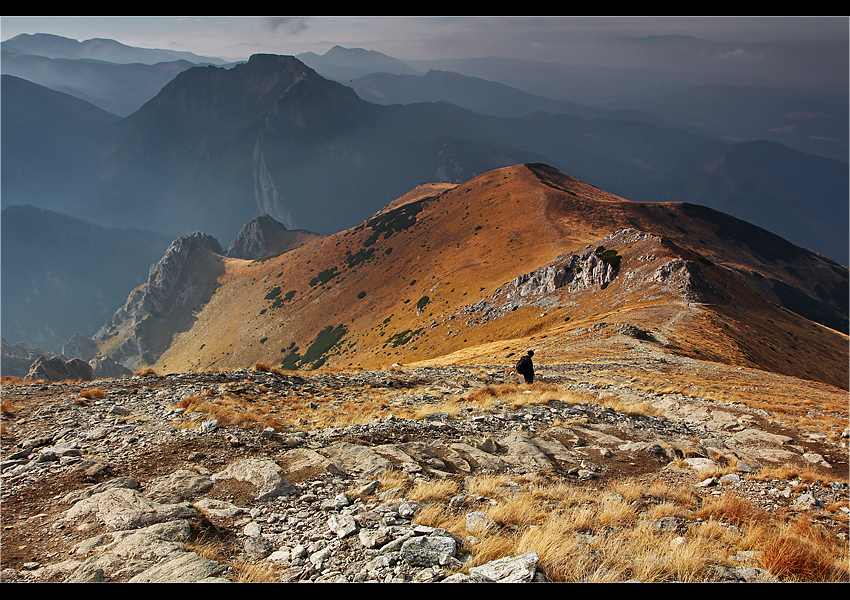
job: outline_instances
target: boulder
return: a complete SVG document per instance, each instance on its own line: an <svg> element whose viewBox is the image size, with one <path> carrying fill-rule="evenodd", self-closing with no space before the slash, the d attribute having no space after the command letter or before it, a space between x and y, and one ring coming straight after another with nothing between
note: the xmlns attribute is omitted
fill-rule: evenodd
<svg viewBox="0 0 850 600"><path fill-rule="evenodd" d="M257 500L263 500L279 496L292 494L296 491L292 484L281 476L281 467L271 460L257 459L243 459L229 466L224 470L211 476L213 481L219 481L233 479L249 483L257 488Z"/></svg>
<svg viewBox="0 0 850 600"><path fill-rule="evenodd" d="M35 361L31 366L25 378L31 381L55 381L74 380L91 381L93 372L92 368L88 363L81 359L74 359L67 361L56 355L48 357L42 356Z"/></svg>

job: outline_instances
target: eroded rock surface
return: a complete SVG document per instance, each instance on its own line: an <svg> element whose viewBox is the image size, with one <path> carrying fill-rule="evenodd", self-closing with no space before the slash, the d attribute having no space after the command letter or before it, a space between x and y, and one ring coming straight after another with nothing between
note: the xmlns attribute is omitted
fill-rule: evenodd
<svg viewBox="0 0 850 600"><path fill-rule="evenodd" d="M792 437L758 410L684 397L580 382L573 376L592 365L541 366L540 378L559 389L621 396L654 403L665 414L630 414L592 403L567 403L557 399L513 408L505 405L483 410L471 402L457 415L435 412L424 418L402 418L390 412L367 423L342 427L248 429L221 426L185 427L188 422L213 419L180 410L179 400L215 389L250 396L296 393L321 407L330 391L353 395L353 389L392 390L391 405L418 406L506 380L498 369L422 368L393 373L373 372L298 377L250 370L101 380L92 384L66 383L3 386L4 400L28 406L3 420L10 433L2 439L3 579L7 581L121 582L230 581L236 577L228 563L195 553L193 544L207 532L232 540L244 560L275 565L285 581L533 582L547 580L533 552L465 570L465 540L447 531L415 523L423 504L379 487L378 477L396 469L419 481L463 480L481 474L502 474L519 491L522 477L558 477L576 485L595 485L626 474L665 477L704 493L722 485L767 507L816 512L828 504L847 500L847 485L810 486L804 491L744 479L746 472L789 461L831 463L847 449ZM470 535L484 536L502 527L482 512L482 500L463 493L448 504L465 517ZM726 571L729 581L756 580L766 574L743 567ZM739 469L721 481L704 475L717 465L735 463ZM95 385L106 393L102 398L76 403L81 391ZM658 527L687 525L658 520Z"/></svg>

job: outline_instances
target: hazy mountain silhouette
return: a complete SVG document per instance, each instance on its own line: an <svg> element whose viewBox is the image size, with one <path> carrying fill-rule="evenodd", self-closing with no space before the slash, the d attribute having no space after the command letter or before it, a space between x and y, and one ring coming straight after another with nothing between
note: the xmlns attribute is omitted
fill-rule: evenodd
<svg viewBox="0 0 850 600"><path fill-rule="evenodd" d="M725 188L736 193L746 185L739 181L727 187L730 172L724 173L724 185L693 184L707 160L731 145L727 141L632 120L584 119L573 115L540 113L524 117L499 118L474 112L445 102L382 106L362 100L352 89L322 77L294 57L255 55L247 62L228 69L213 66L197 67L181 72L137 112L110 125L108 143L90 132L82 136L71 155L41 153L17 169L39 175L13 179L4 159L3 204L31 202L109 226L143 225L175 236L200 229L229 244L243 224L261 214L268 214L291 229L302 228L324 235L350 227L417 184L428 181L463 181L498 167L527 162L545 162L584 181L631 200L650 201L672 198L723 207ZM818 189L817 193L794 192L810 206L809 215L824 215L846 197L847 176L812 157L792 167L802 189ZM68 123L49 128L28 116L38 104L7 97L4 85L4 125L23 114L44 139L43 149L67 143ZM830 239L831 227L823 227L823 237L788 237L817 251L833 253L847 238ZM27 146L27 137L18 128L9 135L3 126L3 157ZM781 186L781 179L764 179L771 170L761 169L760 190ZM750 212L756 224L768 226L761 208ZM53 179L54 162L67 169L65 178ZM831 256L846 261L846 254ZM80 165L68 171L67 163Z"/></svg>
<svg viewBox="0 0 850 600"><path fill-rule="evenodd" d="M648 97L632 99L621 107L647 112L683 126L734 141L750 141L763 139L779 143L799 151L848 162L848 93L831 93L769 87L715 85L673 86L660 94Z"/></svg>
<svg viewBox="0 0 850 600"><path fill-rule="evenodd" d="M321 55L311 52L297 54L296 58L326 78L346 83L352 80L361 78L372 73L381 73L411 75L417 75L421 73L404 62L376 51L357 48L344 48L337 45L328 50L325 54Z"/></svg>
<svg viewBox="0 0 850 600"><path fill-rule="evenodd" d="M848 164L802 153L773 142L758 141L732 145L705 159L702 165L679 177L674 178L667 189L655 197L659 200L677 201L682 200L708 206L761 226L804 247L815 249L848 265L848 223L850 219L848 175Z"/></svg>
<svg viewBox="0 0 850 600"><path fill-rule="evenodd" d="M222 64L227 62L219 58L198 56L191 52L162 49L153 49L128 46L111 39L97 38L81 41L53 34L37 33L35 34L21 34L2 42L2 49L12 53L33 55L51 58L78 59L92 59L118 63L134 63L151 64L181 60L197 63L205 63Z"/></svg>
<svg viewBox="0 0 850 600"><path fill-rule="evenodd" d="M2 210L2 329L4 338L13 343L23 342L57 353L77 331L91 337L124 301L130 290L144 281L150 268L162 255L172 239L159 233L137 229L108 229L54 212L28 206L15 206Z"/></svg>
<svg viewBox="0 0 850 600"><path fill-rule="evenodd" d="M155 95L180 72L192 67L195 63L183 60L157 63L152 65L137 63L126 64L87 59L46 58L41 56L11 53L4 50L2 54L2 69L4 74L15 76L87 101L117 116L126 116L134 112Z"/></svg>
<svg viewBox="0 0 850 600"><path fill-rule="evenodd" d="M79 190L85 190L100 176L99 161L106 151L105 145L112 127L120 121L118 117L87 102L4 73L2 77L2 124L0 133L2 137L2 203L4 208L16 204L30 204L64 213L82 216L88 214L81 202Z"/></svg>

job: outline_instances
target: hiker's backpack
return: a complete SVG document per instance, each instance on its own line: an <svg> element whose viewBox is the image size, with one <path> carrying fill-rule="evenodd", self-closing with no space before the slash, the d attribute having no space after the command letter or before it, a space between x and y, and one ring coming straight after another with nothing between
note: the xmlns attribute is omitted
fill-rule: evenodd
<svg viewBox="0 0 850 600"><path fill-rule="evenodd" d="M530 371L530 360L527 355L520 358L516 366L517 373L524 375Z"/></svg>

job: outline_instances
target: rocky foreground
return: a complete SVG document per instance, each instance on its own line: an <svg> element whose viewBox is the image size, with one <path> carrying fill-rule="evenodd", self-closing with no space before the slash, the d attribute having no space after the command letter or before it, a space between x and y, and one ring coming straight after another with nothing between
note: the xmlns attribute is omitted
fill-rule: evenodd
<svg viewBox="0 0 850 600"><path fill-rule="evenodd" d="M499 369L426 368L316 375L261 370L140 376L83 383L41 383L3 386L2 491L2 580L8 582L220 582L251 580L246 571L261 570L274 581L355 582L552 581L551 567L534 551L469 563L475 543L511 526L486 514L494 499L470 491L475 478L499 476L502 492L555 481L598 492L600 501L627 502L621 495L605 491L610 482L630 478L665 481L706 499L733 493L766 510L808 515L832 536L847 542L846 438L838 443L785 431L763 411L682 396L593 383L580 376L595 368L591 364L543 367L540 373L542 402L480 406L473 392L511 382ZM181 400L226 393L256 404L277 398L275 415L290 425L243 427L223 424L212 415L181 409ZM395 473L420 489L458 481L455 493L439 500L443 510L466 523L463 534L421 523L430 500L392 483ZM771 581L779 577L753 561L753 553L742 552L712 567L710 581ZM777 464L800 464L840 470L831 481L802 482L749 476ZM337 427L329 416L369 397L380 397L371 420ZM655 411L619 411L594 402L568 402L560 399L567 391L587 398L615 396L661 408ZM673 516L648 518L652 532L676 531L675 543L685 543L695 522ZM416 418L411 411L467 395L459 411L424 411ZM202 549L216 546L216 555Z"/></svg>

